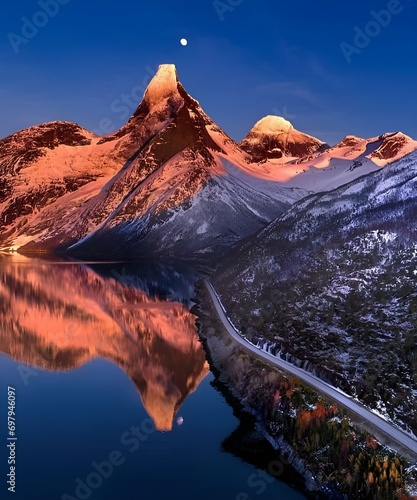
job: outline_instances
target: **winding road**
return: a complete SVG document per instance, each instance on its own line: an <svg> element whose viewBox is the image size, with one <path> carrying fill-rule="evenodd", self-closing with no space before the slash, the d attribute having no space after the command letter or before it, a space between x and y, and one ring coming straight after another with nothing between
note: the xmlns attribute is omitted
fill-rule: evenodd
<svg viewBox="0 0 417 500"><path fill-rule="evenodd" d="M354 400L348 395L323 381L317 377L289 363L262 350L250 343L239 334L230 321L227 316L224 308L214 288L209 281L205 280L205 284L220 319L229 334L246 349L258 357L267 361L271 364L292 374L313 388L324 394L333 400L341 404L357 415L371 424L402 446L417 454L417 441L410 436L388 422L371 411L363 405Z"/></svg>

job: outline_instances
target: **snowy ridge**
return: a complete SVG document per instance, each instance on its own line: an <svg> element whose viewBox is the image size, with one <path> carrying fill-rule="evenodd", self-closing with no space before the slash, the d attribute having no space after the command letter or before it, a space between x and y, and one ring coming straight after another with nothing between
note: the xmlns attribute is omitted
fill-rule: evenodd
<svg viewBox="0 0 417 500"><path fill-rule="evenodd" d="M56 251L103 258L138 257L160 255L167 258L190 257L206 260L213 258L219 249L226 250L243 238L260 229L286 210L291 204L307 194L305 190L286 187L271 179L264 179L248 168L248 156L204 112L197 101L190 97L180 83L174 65L161 65L145 93L144 99L128 123L118 132L102 138L82 136L83 146L59 146L42 151L41 160L25 170L38 182L40 196L44 197L45 186L41 172L52 170L55 163L68 164L68 170L77 175L75 168L78 161L90 171L94 171L86 161L87 153L102 166L104 159L101 153L120 162L113 170L97 169L97 177L89 177L72 191L64 188L49 198L47 203L31 205L26 214L19 210L22 197L36 198L17 186L23 179L21 174L11 180L17 199L6 199L5 203L15 202L16 208L13 221L5 217L9 232L0 244L0 249L26 251ZM56 184L54 178L47 181Z"/></svg>
<svg viewBox="0 0 417 500"><path fill-rule="evenodd" d="M417 272L417 151L375 172L361 177L332 191L311 195L294 204L287 212L239 248L231 258L220 265L214 279L216 285L223 297L234 297L227 301L227 308L234 323L252 343L274 353L284 351L311 371L319 370L320 376L362 401L367 400L369 407L381 413L409 433L417 434L417 429L413 418L417 389L414 377L416 358L413 348L417 318L415 283Z"/></svg>
<svg viewBox="0 0 417 500"><path fill-rule="evenodd" d="M160 65L136 111L120 131L99 138L76 124L55 122L28 128L0 141L0 251L43 252L76 252L88 257L100 252L99 258L140 257L148 254L155 255L214 258L216 252L228 250L242 239L264 227L308 194L335 188L376 170L416 148L417 143L403 134L388 134L368 140L348 136L332 149L318 139L298 131L285 118L269 116L259 121L241 144L235 142L205 114L198 102L189 96L180 82L174 65ZM367 186L355 184L346 195L358 194Z"/></svg>

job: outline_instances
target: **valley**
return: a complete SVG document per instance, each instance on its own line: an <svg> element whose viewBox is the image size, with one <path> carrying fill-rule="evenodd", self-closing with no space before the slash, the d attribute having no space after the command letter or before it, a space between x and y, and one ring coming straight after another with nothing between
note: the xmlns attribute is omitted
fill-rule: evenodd
<svg viewBox="0 0 417 500"><path fill-rule="evenodd" d="M331 498L387 498L396 492L410 499L415 483L413 460L405 454L416 451L417 371L417 141L397 130L366 139L349 134L334 146L298 130L283 117L269 115L259 120L240 143L219 127L181 84L174 64L161 64L133 115L119 130L101 137L72 122L58 121L32 126L0 140L1 351L15 361L41 370L70 371L103 359L122 369L133 382L146 411L159 432L171 432L182 404L195 392L212 369L245 410L254 415L273 456L284 449L291 458L291 472L303 476L306 490ZM234 346L220 334L217 313L227 312L227 331L239 331L253 352ZM380 443L373 432L375 428L387 432L404 447L397 453ZM350 407L371 425L358 430L335 403ZM213 284L210 294L197 284L206 278Z"/></svg>

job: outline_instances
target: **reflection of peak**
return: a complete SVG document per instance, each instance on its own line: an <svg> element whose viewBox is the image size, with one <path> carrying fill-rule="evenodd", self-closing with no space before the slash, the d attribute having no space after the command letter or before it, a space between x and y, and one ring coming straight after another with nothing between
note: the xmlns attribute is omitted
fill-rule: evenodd
<svg viewBox="0 0 417 500"><path fill-rule="evenodd" d="M134 381L139 389L143 404L158 430L167 431L171 430L175 416L186 397L196 389L209 370L207 362L196 363L195 346L190 346L189 350L180 352L168 344L153 347L152 352L158 352L158 364L150 363L138 370ZM146 368L146 379L143 373ZM159 343L159 339L155 339L155 343Z"/></svg>
<svg viewBox="0 0 417 500"><path fill-rule="evenodd" d="M180 406L189 394L194 391L208 372L205 354L196 331L195 318L183 304L152 299L140 290L122 284L111 278L102 278L86 266L70 265L56 265L52 273L50 266L31 265L29 260L24 266L17 265L2 268L0 298L3 307L0 313L0 351L27 365L61 371L75 368L92 359L98 357L110 360L122 368L136 384L146 409L155 422L155 426L162 431L171 429L174 417Z"/></svg>

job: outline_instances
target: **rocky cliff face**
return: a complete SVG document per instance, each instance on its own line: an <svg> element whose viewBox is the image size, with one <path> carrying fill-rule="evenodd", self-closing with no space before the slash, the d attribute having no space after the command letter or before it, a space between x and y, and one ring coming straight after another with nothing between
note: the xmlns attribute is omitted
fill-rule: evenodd
<svg viewBox="0 0 417 500"><path fill-rule="evenodd" d="M157 257L161 259L191 259L213 262L241 240L260 230L309 193L332 189L385 166L417 149L417 142L401 133L384 135L367 140L349 136L332 148L318 139L297 130L282 117L268 116L259 121L239 146L207 116L198 102L187 93L178 78L175 66L167 64L161 66L145 92L144 98L131 118L120 130L101 138L72 123L56 122L30 127L0 141L0 252L57 252L100 259Z"/></svg>
<svg viewBox="0 0 417 500"><path fill-rule="evenodd" d="M4 156L0 166L4 174L2 197L2 250L43 251L59 251L111 257L122 256L140 257L158 254L171 257L189 256L206 258L262 227L304 195L304 190L286 188L276 182L258 179L246 166L248 160L244 153L204 112L197 101L189 96L179 81L174 65L163 65L151 82L138 109L126 125L118 132L102 138L96 137L74 124L50 124L26 130L5 140L13 157ZM22 152L32 151L22 168L12 168L10 164L19 164Z"/></svg>

